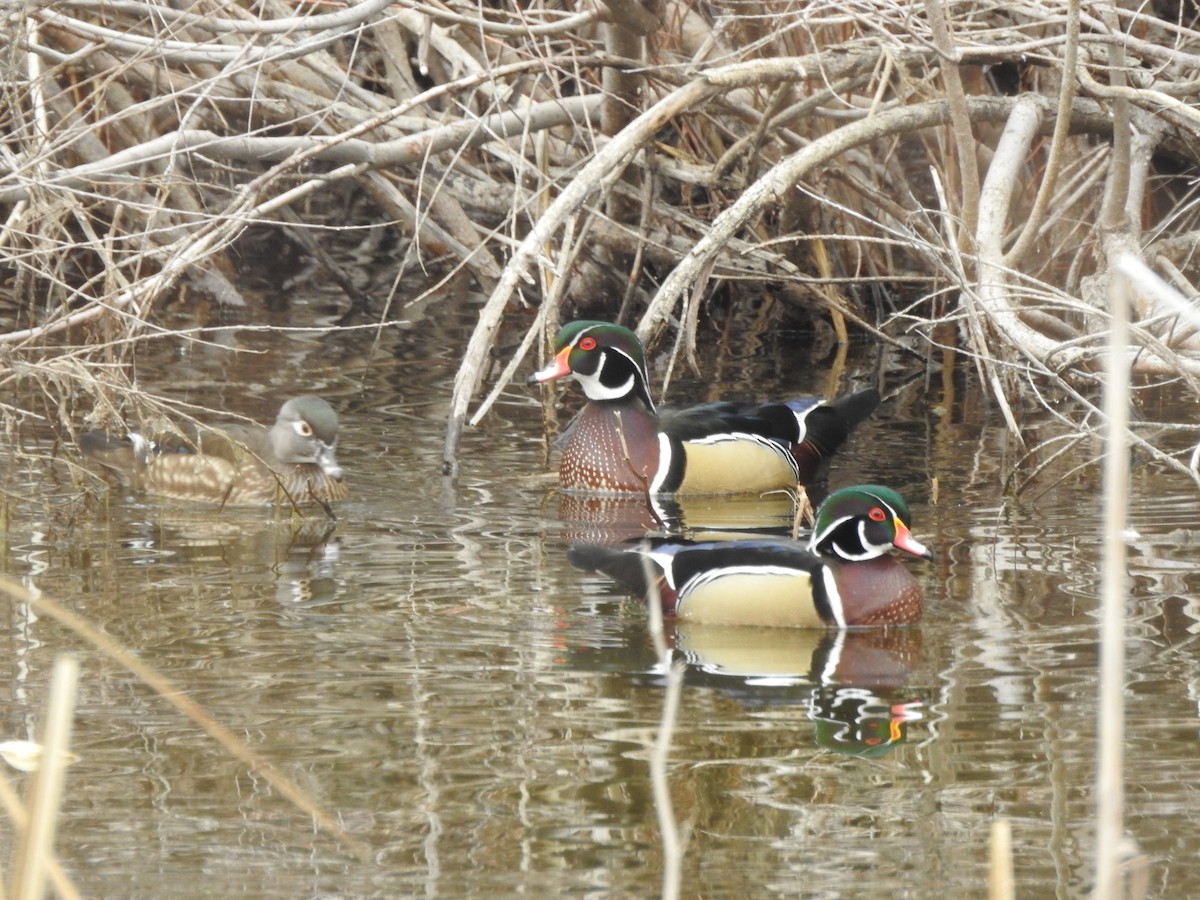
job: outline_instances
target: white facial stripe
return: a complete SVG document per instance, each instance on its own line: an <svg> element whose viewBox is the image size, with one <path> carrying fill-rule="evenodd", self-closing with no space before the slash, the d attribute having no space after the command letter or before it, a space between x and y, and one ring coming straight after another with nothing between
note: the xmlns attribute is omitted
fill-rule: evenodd
<svg viewBox="0 0 1200 900"><path fill-rule="evenodd" d="M622 349L614 346L609 346L602 353L602 361L608 353L619 354L627 360L632 368L641 372L644 379L648 379L648 374L636 360ZM577 339L573 346L577 346L579 338ZM585 332L580 335L580 339L587 333Z"/></svg>
<svg viewBox="0 0 1200 900"><path fill-rule="evenodd" d="M810 536L809 549L815 550L816 545L822 541L827 535L838 528L843 523L849 520L852 517L843 517L834 521L823 531L819 533L814 531Z"/></svg>
<svg viewBox="0 0 1200 900"><path fill-rule="evenodd" d="M611 400L623 398L629 394L634 388L634 380L633 375L620 386L613 388L606 387L599 380L597 371L596 375L585 378L577 377L583 386L585 394L590 400Z"/></svg>
<svg viewBox="0 0 1200 900"><path fill-rule="evenodd" d="M887 511L891 518L896 535L902 533L902 528L906 529L900 516L896 509L880 496L874 494L870 495ZM890 543L878 546L878 550L880 555L888 551L894 544ZM924 549L922 545L914 539L911 540L913 544ZM869 546L864 539L863 546Z"/></svg>
<svg viewBox="0 0 1200 900"><path fill-rule="evenodd" d="M884 508L890 513L893 518L899 518L897 511L885 500L881 497L872 493L871 496Z"/></svg>
<svg viewBox="0 0 1200 900"><path fill-rule="evenodd" d="M848 552L835 542L832 549L836 557L849 561L861 561L875 558L885 552L888 545L881 547L870 543L865 534L867 523L859 521L857 525L857 532L859 544L863 547L863 552L857 554Z"/></svg>
<svg viewBox="0 0 1200 900"><path fill-rule="evenodd" d="M597 323L585 329L578 334L570 346L574 347L577 346L583 338L591 332L605 326L601 323Z"/></svg>
<svg viewBox="0 0 1200 900"><path fill-rule="evenodd" d="M869 541L866 534L868 523L864 521L860 521L858 527L858 533L860 542L863 547L873 552L861 558L868 558L882 553L892 546L890 541L882 544L874 544Z"/></svg>
<svg viewBox="0 0 1200 900"><path fill-rule="evenodd" d="M864 552L858 554L848 553L840 545L835 542L832 548L834 554L839 558L849 561L859 561L872 559L884 554L892 546L890 542L883 544L874 544L867 538L866 531L869 523L858 519L856 529L859 543ZM826 536L837 529L845 522L855 520L855 516L846 516L836 520L824 531L819 534L815 533L810 537L809 548L815 550L816 545Z"/></svg>

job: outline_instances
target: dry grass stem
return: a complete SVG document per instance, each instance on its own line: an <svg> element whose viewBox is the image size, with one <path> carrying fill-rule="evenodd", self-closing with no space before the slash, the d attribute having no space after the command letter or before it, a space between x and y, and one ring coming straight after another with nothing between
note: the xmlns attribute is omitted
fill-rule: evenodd
<svg viewBox="0 0 1200 900"><path fill-rule="evenodd" d="M29 821L29 813L5 775L0 771L0 804L8 818L18 832L23 832L27 829ZM54 853L48 853L44 861L50 885L61 900L78 900L82 896L63 869ZM6 895L0 895L0 900Z"/></svg>
<svg viewBox="0 0 1200 900"><path fill-rule="evenodd" d="M11 893L16 900L40 900L45 894L51 875L53 847L69 752L70 740L74 717L79 664L72 656L61 656L55 660L44 722L41 762L30 788L27 822L22 834Z"/></svg>
<svg viewBox="0 0 1200 900"><path fill-rule="evenodd" d="M35 594L9 578L0 577L0 591L14 601L29 604L41 615L48 616L75 634L91 647L130 671L143 683L201 728L232 756L240 760L262 777L282 796L311 818L315 824L364 859L370 855L367 846L346 831L336 819L282 773L251 749L227 728L215 720L169 680L134 656L115 641L76 615L44 595Z"/></svg>
<svg viewBox="0 0 1200 900"><path fill-rule="evenodd" d="M1012 836L1011 823L1006 819L997 819L992 823L990 851L990 874L988 900L1015 900L1015 891L1012 851Z"/></svg>

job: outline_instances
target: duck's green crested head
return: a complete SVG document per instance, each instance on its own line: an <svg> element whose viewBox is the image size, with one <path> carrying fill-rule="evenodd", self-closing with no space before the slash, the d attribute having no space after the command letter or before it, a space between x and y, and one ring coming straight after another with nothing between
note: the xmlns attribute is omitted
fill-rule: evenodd
<svg viewBox="0 0 1200 900"><path fill-rule="evenodd" d="M881 485L860 485L842 489L831 494L819 508L809 546L816 552L846 561L859 561L879 557L893 547L923 558L932 559L932 553L911 535L911 513L906 502L896 491Z"/></svg>
<svg viewBox="0 0 1200 900"><path fill-rule="evenodd" d="M572 377L580 383L589 399L595 401L616 401L636 394L652 411L653 403L650 397L644 347L634 332L621 326L599 321L581 320L566 324L560 330L556 338L554 359L549 365L530 376L530 382L544 382L564 377Z"/></svg>

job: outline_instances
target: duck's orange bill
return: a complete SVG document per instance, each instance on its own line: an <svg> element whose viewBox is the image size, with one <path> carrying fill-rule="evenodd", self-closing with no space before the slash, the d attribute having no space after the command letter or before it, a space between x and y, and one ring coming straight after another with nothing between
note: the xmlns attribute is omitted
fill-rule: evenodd
<svg viewBox="0 0 1200 900"><path fill-rule="evenodd" d="M931 551L913 537L907 526L898 518L894 518L895 537L892 544L899 549L925 559L933 559Z"/></svg>
<svg viewBox="0 0 1200 900"><path fill-rule="evenodd" d="M563 348L554 358L552 362L544 368L532 374L529 380L533 382L544 382L571 375L572 371L569 365L568 359L572 348L568 346Z"/></svg>

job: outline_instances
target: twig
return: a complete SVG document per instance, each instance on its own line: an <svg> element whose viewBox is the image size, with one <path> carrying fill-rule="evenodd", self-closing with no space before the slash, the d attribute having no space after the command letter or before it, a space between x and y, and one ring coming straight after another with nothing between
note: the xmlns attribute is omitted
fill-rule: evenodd
<svg viewBox="0 0 1200 900"><path fill-rule="evenodd" d="M362 0L331 16L324 28L303 40L294 42L273 41L259 48L239 42L229 44L213 43L203 44L165 39L159 35L146 36L110 28L67 16L45 6L37 11L47 28L61 28L89 39L101 41L107 46L134 54L152 52L157 58L179 64L247 62L251 60L257 63L279 62L304 56L323 48L338 40L347 32L361 26L367 19L391 5L394 0Z"/></svg>
<svg viewBox="0 0 1200 900"><path fill-rule="evenodd" d="M1106 232L1112 232L1119 228L1135 229L1135 224L1128 218L1126 204L1129 188L1132 138L1130 104L1127 97L1119 94L1113 98L1112 108L1113 124L1113 144L1104 199L1101 208L1099 222L1101 229ZM1124 88L1127 84L1125 47L1121 44L1114 44L1109 47L1108 59L1110 84L1116 89ZM1114 31L1119 30L1112 4L1102 4L1101 16Z"/></svg>
<svg viewBox="0 0 1200 900"><path fill-rule="evenodd" d="M1121 279L1114 279L1110 287L1111 325L1104 397L1106 454L1103 470L1104 513L1103 528L1103 561L1101 573L1100 678L1097 718L1099 723L1096 786L1096 832L1094 897L1098 900L1111 900L1120 896L1118 880L1119 851L1123 833L1124 792L1123 779L1123 743L1125 739L1124 690L1126 681L1124 638L1127 587L1125 522L1128 502L1128 446L1125 438L1129 413L1129 359L1126 333L1129 285Z"/></svg>
<svg viewBox="0 0 1200 900"><path fill-rule="evenodd" d="M934 36L935 44L942 59L942 75L946 90L950 112L950 122L956 149L956 159L959 176L959 214L964 228L959 234L959 246L966 250L968 236L975 230L980 200L980 184L975 140L972 129L972 118L968 105L959 67L959 54L956 50L945 8L941 0L923 0Z"/></svg>
<svg viewBox="0 0 1200 900"><path fill-rule="evenodd" d="M1080 21L1080 0L1068 0L1066 34L1060 78L1059 100L1051 142L1043 172L1043 177L1033 206L1016 241L1005 255L1003 261L1005 266L1014 268L1020 265L1038 237L1062 167L1066 140L1069 133L1070 113L1075 97Z"/></svg>
<svg viewBox="0 0 1200 900"><path fill-rule="evenodd" d="M29 816L27 809L6 777L0 772L0 804L17 830L22 833L28 828ZM46 858L45 863L50 884L61 900L81 900L82 896L73 883L54 854L50 853Z"/></svg>
<svg viewBox="0 0 1200 900"><path fill-rule="evenodd" d="M477 120L459 122L389 141L373 142L350 137L360 129L330 137L316 135L289 137L222 136L203 129L166 134L118 152L98 162L81 165L46 178L38 187L80 191L89 188L97 178L110 177L172 154L201 153L208 157L229 160L286 162L291 170L301 162L320 160L344 166L309 182L326 185L375 168L415 164L430 155L521 135L527 132L583 122L599 111L599 96L567 98L541 103L522 111L508 111ZM0 202L12 202L28 197L28 186L0 187Z"/></svg>
<svg viewBox="0 0 1200 900"><path fill-rule="evenodd" d="M769 206L779 203L790 189L810 172L853 148L889 135L908 132L949 121L950 111L947 101L941 100L885 111L871 118L848 124L815 140L807 146L782 160L744 191L738 199L720 214L682 262L672 271L658 291L641 321L637 334L648 343L664 326L682 293L703 269L708 257L718 252L723 245L749 221ZM1009 98L974 98L967 104L972 116L980 120L995 121L1007 118L1016 101ZM1032 103L1045 103L1033 98Z"/></svg>

